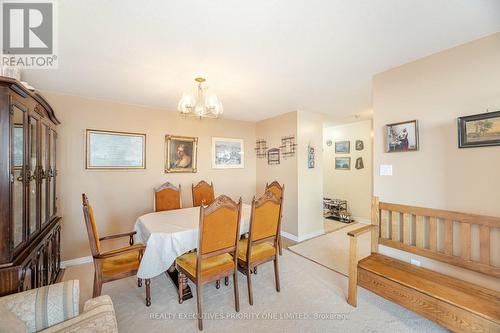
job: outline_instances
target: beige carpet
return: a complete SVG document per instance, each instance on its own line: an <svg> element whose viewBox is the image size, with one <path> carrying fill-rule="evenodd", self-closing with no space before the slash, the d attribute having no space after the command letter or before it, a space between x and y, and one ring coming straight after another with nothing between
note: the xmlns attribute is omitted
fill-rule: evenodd
<svg viewBox="0 0 500 333"><path fill-rule="evenodd" d="M344 228L306 241L289 247L289 250L335 271L347 276L348 272L348 263L349 257L348 253L349 247L349 240L346 232L360 227L364 225L360 223L353 223ZM370 233L366 233L358 238L358 255L360 259L370 255L370 246L371 238Z"/></svg>
<svg viewBox="0 0 500 333"><path fill-rule="evenodd" d="M335 220L325 218L324 221L324 229L325 233L329 233L334 231L348 227L356 222L352 222L351 224L347 223L340 222Z"/></svg>
<svg viewBox="0 0 500 333"><path fill-rule="evenodd" d="M222 286L218 291L212 283L203 288L202 302L205 313L216 319L204 319L204 332L328 332L447 332L444 329L422 317L411 312L372 293L360 288L357 308L353 308L346 303L347 279L343 276L310 261L285 249L284 254L280 258L281 292L277 293L274 288L273 269L272 262L261 266L253 280L254 296L254 306L249 306L246 285L246 276L239 274L239 287L241 308L238 319L232 318L237 315L234 309L233 286ZM111 282L103 286L103 293L110 295L114 303L120 332L148 333L153 332L198 332L196 320L187 317L196 313L196 298L189 300L180 305L177 300L176 290L164 274L152 280L152 306L148 308L144 303L144 287L138 288L134 277ZM82 301L90 296L93 272L92 265L86 265L68 267L64 279L79 278L82 291Z"/></svg>

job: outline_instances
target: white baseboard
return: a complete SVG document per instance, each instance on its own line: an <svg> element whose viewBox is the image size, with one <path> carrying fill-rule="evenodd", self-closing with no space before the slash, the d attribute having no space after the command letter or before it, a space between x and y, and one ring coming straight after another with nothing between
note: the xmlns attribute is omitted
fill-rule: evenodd
<svg viewBox="0 0 500 333"><path fill-rule="evenodd" d="M319 236L324 234L324 230L323 229L321 230L317 230L317 231L306 234L299 237L296 236L292 234L282 231L281 230L281 235L286 238L291 240L295 242L300 242Z"/></svg>
<svg viewBox="0 0 500 333"><path fill-rule="evenodd" d="M92 256L88 256L86 257L82 257L64 261L61 262L61 267L64 268L71 266L83 264L92 262Z"/></svg>
<svg viewBox="0 0 500 333"><path fill-rule="evenodd" d="M281 231L281 236L282 236L295 242L298 242L298 240L297 236L294 235L286 232L285 231Z"/></svg>

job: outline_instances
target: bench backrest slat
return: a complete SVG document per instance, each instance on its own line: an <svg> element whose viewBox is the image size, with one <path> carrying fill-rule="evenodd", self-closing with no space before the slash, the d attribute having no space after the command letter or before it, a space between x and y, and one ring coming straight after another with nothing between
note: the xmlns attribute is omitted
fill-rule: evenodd
<svg viewBox="0 0 500 333"><path fill-rule="evenodd" d="M500 229L500 217L495 217L403 205L381 202L375 196L372 201L372 224L378 226L375 230L372 239L372 252L377 252L377 244L383 245L430 258L500 278L500 267L492 264L490 254L492 229Z"/></svg>

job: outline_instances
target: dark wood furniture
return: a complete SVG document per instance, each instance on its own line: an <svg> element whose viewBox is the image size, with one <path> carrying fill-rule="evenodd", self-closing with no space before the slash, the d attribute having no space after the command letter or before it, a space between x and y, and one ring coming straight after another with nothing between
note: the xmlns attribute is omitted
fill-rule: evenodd
<svg viewBox="0 0 500 333"><path fill-rule="evenodd" d="M215 199L214 188L213 183L208 184L206 181L202 180L197 185L192 184L192 193L193 207L198 207L202 205L210 205Z"/></svg>
<svg viewBox="0 0 500 333"><path fill-rule="evenodd" d="M500 267L493 265L490 259L491 240L494 229L500 228L500 218L380 202L374 197L372 207L372 225L364 227L348 232L351 240L349 268L349 285L348 302L356 307L356 286L359 285L381 296L399 304L455 332L500 332L500 293L469 282L420 267L377 253L379 244L498 278L500 277ZM357 239L360 235L372 231L372 255L358 262L357 253ZM473 242L472 229L477 229L479 244ZM459 239L460 250L452 245ZM478 253L477 257L471 254Z"/></svg>
<svg viewBox="0 0 500 333"><path fill-rule="evenodd" d="M272 192L268 191L261 197L257 199L253 198L248 238L239 240L238 251L238 264L240 269L247 277L247 282L250 305L253 305L253 295L251 279L251 274L256 272L256 267L267 262L274 261L276 291L280 292L280 286L278 264L278 245L281 216L281 198L276 197Z"/></svg>
<svg viewBox="0 0 500 333"><path fill-rule="evenodd" d="M270 183L270 184L266 183L265 192L269 191L275 195L276 197L280 199L281 203L281 205L283 205L284 199L284 193L285 187L284 183L282 186L278 181L274 181ZM282 255L282 244L281 229L279 229L278 233L278 241L279 255ZM282 215L280 215L280 222L279 224L281 228L281 223Z"/></svg>
<svg viewBox="0 0 500 333"><path fill-rule="evenodd" d="M36 288L56 282L62 276L60 264L60 237L61 219L58 215L56 184L57 175L56 162L57 135L56 128L59 123L51 107L42 96L25 88L21 83L13 79L0 76L0 241L0 296Z"/></svg>
<svg viewBox="0 0 500 333"><path fill-rule="evenodd" d="M239 312L238 275L237 267L239 230L240 226L242 201L240 197L238 204L225 195L221 195L210 205L206 207L202 205L200 209L199 238L199 244L196 252L191 252L184 254L176 259L175 266L179 273L179 303L182 304L184 287L188 278L196 284L196 288L198 315L198 326L199 330L203 330L201 299L202 285L214 281L233 275L236 311Z"/></svg>
<svg viewBox="0 0 500 333"><path fill-rule="evenodd" d="M94 298L101 295L102 285L104 283L136 275L146 246L142 244L134 244L133 236L136 232L131 232L103 237L99 237L99 235L92 207L90 204L86 195L82 193L82 207L92 255L95 268L94 272L93 295ZM101 252L101 241L113 239L123 238L129 236L129 246L112 250L105 252ZM150 279L145 279L146 289L146 306L151 306L150 283ZM138 278L138 287L142 287L142 279Z"/></svg>

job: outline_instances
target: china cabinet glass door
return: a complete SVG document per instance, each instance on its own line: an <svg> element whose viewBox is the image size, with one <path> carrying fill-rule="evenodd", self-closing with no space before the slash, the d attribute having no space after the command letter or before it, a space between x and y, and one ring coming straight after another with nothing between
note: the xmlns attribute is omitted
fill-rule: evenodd
<svg viewBox="0 0 500 333"><path fill-rule="evenodd" d="M41 192L40 190L41 204L40 208L41 214L41 221L42 225L49 221L48 211L47 209L49 204L48 195L49 188L48 185L48 178L49 156L49 132L50 130L48 126L42 123L41 142L41 171L40 175L41 181Z"/></svg>
<svg viewBox="0 0 500 333"><path fill-rule="evenodd" d="M49 193L50 191L49 198L49 214L51 217L55 215L57 210L56 185L56 178L57 174L56 163L56 149L57 133L51 129L50 132L50 157L49 161L50 167L50 183L49 181L50 186Z"/></svg>
<svg viewBox="0 0 500 333"><path fill-rule="evenodd" d="M11 159L12 163L11 170L11 194L12 234L12 239L14 248L20 245L25 239L25 228L24 219L25 221L24 205L25 193L24 178L26 167L25 159L26 135L25 131L26 127L26 111L13 104L12 109L11 123L12 121L11 144Z"/></svg>
<svg viewBox="0 0 500 333"><path fill-rule="evenodd" d="M39 230L38 199L37 185L38 163L38 126L39 120L31 115L29 118L29 145L28 150L29 154L28 185L28 227L29 237Z"/></svg>

